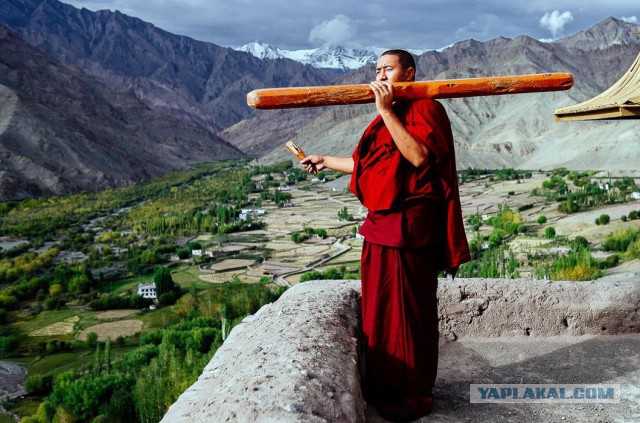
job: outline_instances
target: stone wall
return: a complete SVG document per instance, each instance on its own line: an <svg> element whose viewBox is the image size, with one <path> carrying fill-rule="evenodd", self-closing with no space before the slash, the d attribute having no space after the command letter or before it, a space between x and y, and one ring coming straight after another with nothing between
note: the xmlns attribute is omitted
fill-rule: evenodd
<svg viewBox="0 0 640 423"><path fill-rule="evenodd" d="M453 282L440 283L438 293L439 297L440 333L449 340L454 340L458 337L537 336L635 333L640 331L639 309L640 305L640 282L619 281L560 282L525 280L477 279L457 279Z"/></svg>
<svg viewBox="0 0 640 423"><path fill-rule="evenodd" d="M265 306L234 329L195 383L172 405L162 422L208 422L231 421L290 422L364 422L364 404L359 385L358 328L360 281L316 281L297 285L289 290L275 303ZM640 284L633 282L553 282L526 280L475 279L457 279L452 282L441 280L438 292L441 336L448 340L473 337L534 337L538 336L635 333L640 332Z"/></svg>

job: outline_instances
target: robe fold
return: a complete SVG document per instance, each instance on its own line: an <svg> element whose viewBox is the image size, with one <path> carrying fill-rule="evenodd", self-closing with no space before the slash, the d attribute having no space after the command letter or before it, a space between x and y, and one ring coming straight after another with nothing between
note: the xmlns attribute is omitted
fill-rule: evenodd
<svg viewBox="0 0 640 423"><path fill-rule="evenodd" d="M452 133L446 111L435 99L394 103L394 111L413 137L429 149L428 162L423 168L416 168L402 156L379 115L365 131L353 155L354 165L350 188L369 212L360 232L365 238L361 262L363 335L365 346L365 389L370 392L422 393L431 391L436 376L438 347L437 274L439 270L456 268L470 259L461 213Z"/></svg>

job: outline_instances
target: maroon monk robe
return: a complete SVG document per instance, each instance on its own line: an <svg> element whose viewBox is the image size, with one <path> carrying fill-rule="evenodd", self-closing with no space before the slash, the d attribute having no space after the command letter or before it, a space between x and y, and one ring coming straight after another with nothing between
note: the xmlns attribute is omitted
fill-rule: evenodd
<svg viewBox="0 0 640 423"><path fill-rule="evenodd" d="M449 120L443 107L434 100L395 103L394 111L414 138L429 149L428 164L418 170L402 156L380 116L369 125L353 155L355 165L350 187L369 212L360 232L365 238L361 262L363 335L365 344L365 387L369 394L387 392L410 394L430 392L436 378L438 349L437 288L437 274L439 270L455 268L470 259L469 252L461 215L453 141Z"/></svg>

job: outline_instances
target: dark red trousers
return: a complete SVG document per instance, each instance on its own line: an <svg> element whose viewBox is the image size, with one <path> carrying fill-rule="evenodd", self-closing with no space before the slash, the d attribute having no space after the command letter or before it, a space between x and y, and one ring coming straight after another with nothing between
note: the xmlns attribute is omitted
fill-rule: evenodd
<svg viewBox="0 0 640 423"><path fill-rule="evenodd" d="M362 295L362 323L365 351L364 389L367 396L394 394L400 395L431 392L437 373L438 352L437 275L435 250L431 248L407 249L383 246L364 241L361 263Z"/></svg>

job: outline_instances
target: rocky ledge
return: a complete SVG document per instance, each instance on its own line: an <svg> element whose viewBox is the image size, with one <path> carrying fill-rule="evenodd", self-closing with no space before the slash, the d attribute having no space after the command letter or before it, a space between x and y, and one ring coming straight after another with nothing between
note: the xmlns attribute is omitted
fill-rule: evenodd
<svg viewBox="0 0 640 423"><path fill-rule="evenodd" d="M195 383L172 405L162 422L258 421L263 422L359 422L377 419L366 408L359 385L359 352L358 348L360 281L315 281L298 285L288 290L277 302L265 306L234 329ZM540 345L551 338L556 345L560 337L584 339L599 335L637 334L640 330L640 285L633 281L554 282L526 280L475 279L457 279L453 282L441 280L438 292L441 336L444 351L457 351L471 341L494 339L486 345L508 339L511 345ZM450 406L464 413L459 403L466 403L463 385L457 392L445 393L440 412ZM624 374L640 373L640 357L633 356L634 369L625 368ZM541 415L535 409L530 416L520 415L521 421L534 421ZM442 374L454 377L444 360L440 365ZM474 381L475 375L461 375L465 381ZM456 365L456 373L464 373L465 366ZM473 373L474 364L469 363L466 369ZM633 336L629 342L636 342L640 337ZM483 360L481 364L486 366L490 359Z"/></svg>

